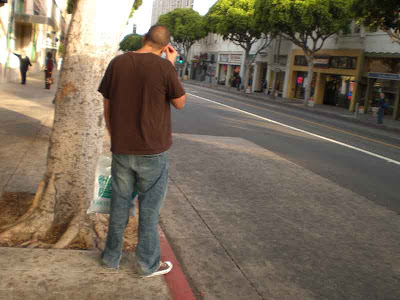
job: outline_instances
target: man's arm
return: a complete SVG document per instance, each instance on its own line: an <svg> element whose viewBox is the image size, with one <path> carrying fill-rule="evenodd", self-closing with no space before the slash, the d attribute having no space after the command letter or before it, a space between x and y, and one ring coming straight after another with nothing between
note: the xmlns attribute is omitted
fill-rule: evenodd
<svg viewBox="0 0 400 300"><path fill-rule="evenodd" d="M164 50L165 54L166 52L166 57L170 62L173 66L175 69L175 64L176 58L178 54L177 52L172 46L168 45ZM186 100L186 94L185 94L179 98L171 99L170 100L171 104L177 109L179 110L183 108L185 106ZM180 82L179 83L181 86L182 90L184 90Z"/></svg>
<svg viewBox="0 0 400 300"><path fill-rule="evenodd" d="M184 108L186 101L186 94L185 94L179 98L174 99L170 99L171 104L177 109L179 110Z"/></svg>
<svg viewBox="0 0 400 300"><path fill-rule="evenodd" d="M106 125L107 130L110 136L111 136L111 131L110 114L110 100L105 98L104 98L103 102L104 106L104 117Z"/></svg>

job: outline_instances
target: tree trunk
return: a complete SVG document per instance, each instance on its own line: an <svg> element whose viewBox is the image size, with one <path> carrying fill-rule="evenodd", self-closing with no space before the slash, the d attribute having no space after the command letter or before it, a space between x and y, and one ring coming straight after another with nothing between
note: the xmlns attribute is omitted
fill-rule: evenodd
<svg viewBox="0 0 400 300"><path fill-rule="evenodd" d="M247 87L248 89L250 74L249 55L249 51L245 51L244 64L243 63L244 70L243 75L244 73L244 77L242 80L242 84L244 88L244 93L246 93Z"/></svg>
<svg viewBox="0 0 400 300"><path fill-rule="evenodd" d="M306 83L305 97L304 101L304 105L307 106L309 101L311 97L311 91L313 76L313 61L314 57L309 55L306 55L306 57L308 64L308 73Z"/></svg>
<svg viewBox="0 0 400 300"><path fill-rule="evenodd" d="M275 95L276 91L276 86L277 72L278 70L275 64L274 65L273 77L272 84L271 92L271 96L274 100L276 97Z"/></svg>
<svg viewBox="0 0 400 300"><path fill-rule="evenodd" d="M64 248L88 227L92 220L86 215L86 210L93 196L94 174L99 154L101 153L104 135L103 108L102 97L97 91L100 80L108 63L115 55L123 28L133 4L133 0L122 1L117 5L110 5L108 1L85 0L78 0L76 6L67 37L65 56L56 97L56 103L54 123L49 145L46 171L36 195L33 205L23 217L5 231L0 234L0 241L6 242L21 236L26 240L39 241L51 236L59 235L52 242L54 248Z"/></svg>
<svg viewBox="0 0 400 300"><path fill-rule="evenodd" d="M182 79L185 79L185 74L187 66L187 61L185 60L184 62L182 75Z"/></svg>

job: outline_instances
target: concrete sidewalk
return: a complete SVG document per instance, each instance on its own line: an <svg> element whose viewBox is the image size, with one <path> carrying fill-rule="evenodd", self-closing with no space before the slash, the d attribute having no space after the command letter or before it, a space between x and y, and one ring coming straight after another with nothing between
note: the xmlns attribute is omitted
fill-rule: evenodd
<svg viewBox="0 0 400 300"><path fill-rule="evenodd" d="M73 300L96 299L113 299L117 300L136 299L178 299L179 291L174 291L165 275L144 279L135 276L132 268L131 256L125 256L121 262L121 271L117 273L106 270L99 265L100 251L51 250L40 249L0 248L0 300L7 300L68 299ZM57 75L55 84L48 90L44 89L44 81L41 73L27 78L27 84L11 83L0 84L0 196L5 192L22 192L34 194L45 170L48 142L52 126L54 110L52 102L57 86ZM174 261L174 269L168 276L175 278L180 278L178 287L185 292L189 300L191 292L173 255L172 251L164 251L168 244L164 236L161 232L163 258Z"/></svg>
<svg viewBox="0 0 400 300"><path fill-rule="evenodd" d="M268 150L241 138L185 134L174 134L174 146L170 149L170 193L175 195L164 206L162 224L166 229L168 237L194 286L204 294L204 299L272 300L396 300L400 299L400 220L399 215L335 183Z"/></svg>
<svg viewBox="0 0 400 300"><path fill-rule="evenodd" d="M316 105L313 107L305 107L302 101L297 99L287 99L278 97L274 99L270 96L263 93L257 92L246 94L242 91L237 91L236 88L229 87L202 82L194 80L188 80L183 82L185 83L200 86L210 89L245 97L252 99L263 101L267 101L269 103L274 103L315 114L323 115L332 118L340 119L347 122L352 122L379 129L400 133L400 120L392 120L391 116L385 116L383 124L377 124L377 118L371 114L358 114L357 116L344 108L325 105Z"/></svg>

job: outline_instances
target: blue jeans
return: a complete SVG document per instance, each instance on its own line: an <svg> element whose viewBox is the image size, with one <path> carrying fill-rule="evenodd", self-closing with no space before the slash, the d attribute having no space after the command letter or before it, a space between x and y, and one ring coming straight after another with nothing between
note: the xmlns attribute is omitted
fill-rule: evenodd
<svg viewBox="0 0 400 300"><path fill-rule="evenodd" d="M158 232L158 223L160 213L167 190L168 176L168 164L166 152L154 155L135 155L113 154L112 159L112 196L109 226L106 245L101 257L103 264L111 268L119 269L119 265L122 254L123 234L128 223L129 219L129 210L131 206L132 196L135 189L138 193L139 215L138 238L138 244L136 248L136 264L137 270L140 275L148 275L156 271L160 264L160 242Z"/></svg>

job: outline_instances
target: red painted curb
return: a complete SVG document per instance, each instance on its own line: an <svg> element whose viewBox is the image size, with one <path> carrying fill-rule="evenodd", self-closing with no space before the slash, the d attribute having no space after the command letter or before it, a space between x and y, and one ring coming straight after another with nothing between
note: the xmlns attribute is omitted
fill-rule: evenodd
<svg viewBox="0 0 400 300"><path fill-rule="evenodd" d="M163 276L168 286L172 296L174 300L196 300L183 272L178 261L177 260L173 251L167 240L165 235L160 226L159 228L160 244L161 247L162 259L164 262L165 260L170 261L173 265L173 269L167 274Z"/></svg>

